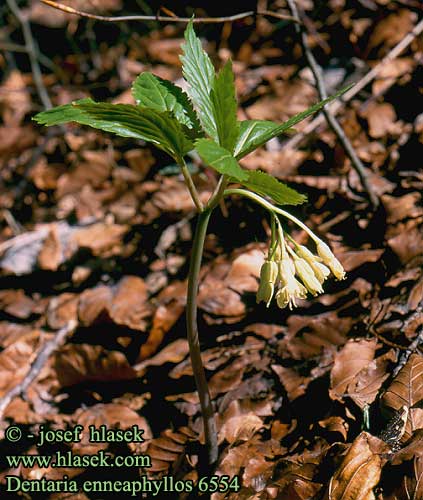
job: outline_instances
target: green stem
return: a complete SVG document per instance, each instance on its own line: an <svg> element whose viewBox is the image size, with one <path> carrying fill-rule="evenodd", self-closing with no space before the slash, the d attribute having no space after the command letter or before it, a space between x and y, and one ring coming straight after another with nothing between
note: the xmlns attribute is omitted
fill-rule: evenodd
<svg viewBox="0 0 423 500"><path fill-rule="evenodd" d="M183 157L178 162L182 172L185 182L190 193L194 203L197 209L197 211L201 213L204 209L203 205L199 197L198 193L191 176L188 168Z"/></svg>
<svg viewBox="0 0 423 500"><path fill-rule="evenodd" d="M205 440L208 450L208 459L210 467L217 462L218 455L217 434L213 407L202 362L197 323L197 298L199 286L199 278L205 238L212 209L208 208L199 214L194 237L191 256L188 280L187 303L186 313L187 331L192 367L201 407L203 419Z"/></svg>
<svg viewBox="0 0 423 500"><path fill-rule="evenodd" d="M235 194L243 196L251 199L257 203L261 205L272 213L277 213L283 216L292 221L304 230L316 243L320 241L318 237L303 223L294 216L280 208L275 206L259 195L253 192L247 190L236 188L232 188L224 191L224 196Z"/></svg>

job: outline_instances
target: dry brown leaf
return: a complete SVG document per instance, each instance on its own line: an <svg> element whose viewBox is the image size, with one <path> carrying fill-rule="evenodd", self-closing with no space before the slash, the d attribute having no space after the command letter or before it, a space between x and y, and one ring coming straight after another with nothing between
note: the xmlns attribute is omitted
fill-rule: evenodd
<svg viewBox="0 0 423 500"><path fill-rule="evenodd" d="M129 364L124 354L118 351L108 351L101 346L95 346L87 344L67 344L54 356L54 367L59 382L63 387L70 386L86 381L111 381L130 380L136 377L136 372Z"/></svg>
<svg viewBox="0 0 423 500"><path fill-rule="evenodd" d="M361 409L374 402L384 381L388 378L389 374L387 367L389 363L396 361L397 356L394 350L390 349L386 354L382 355L370 362L368 366L364 368L360 371L355 379L348 387L348 391L351 397Z"/></svg>
<svg viewBox="0 0 423 500"><path fill-rule="evenodd" d="M399 411L405 405L408 409L408 417L404 434L401 439L402 444L410 438L414 431L423 427L423 410L420 408L413 408L413 406L419 404L423 399L423 356L416 354L412 354L409 359L392 382L381 400L384 407L393 411Z"/></svg>
<svg viewBox="0 0 423 500"><path fill-rule="evenodd" d="M377 262L380 258L384 251L383 249L370 249L368 250L349 251L341 253L337 253L337 257L340 261L347 272L351 271L356 268L366 263L371 262Z"/></svg>
<svg viewBox="0 0 423 500"><path fill-rule="evenodd" d="M134 442L129 443L130 448L138 453L145 451L152 437L151 429L146 419L131 409L120 404L110 403L106 404L97 404L86 409L78 409L73 416L74 423L84 426L85 431L81 433L81 442L71 444L73 451L78 454L94 454L101 449L106 449L109 445L108 443L90 442L88 429L91 424L98 429L100 426L104 425L109 429L117 428L122 429L129 429L135 426L144 431L142 438L146 441L141 443Z"/></svg>
<svg viewBox="0 0 423 500"><path fill-rule="evenodd" d="M40 337L40 333L34 330L12 344L5 349L0 353L0 394L3 395L10 390L22 380L27 373L35 356Z"/></svg>
<svg viewBox="0 0 423 500"><path fill-rule="evenodd" d="M50 228L49 232L43 243L42 247L38 255L38 263L40 268L44 270L56 271L63 260L63 254L58 231L57 227L53 224Z"/></svg>
<svg viewBox="0 0 423 500"><path fill-rule="evenodd" d="M59 329L67 325L70 320L77 320L77 312L79 296L73 293L64 293L56 297L54 297L50 300L47 311L47 321L49 326L53 329Z"/></svg>
<svg viewBox="0 0 423 500"><path fill-rule="evenodd" d="M120 325L124 325L134 330L146 331L146 317L151 315L152 309L149 303L147 302L148 298L147 287L144 280L136 276L125 276L118 283L112 300L108 306L108 312L111 319L116 323Z"/></svg>
<svg viewBox="0 0 423 500"><path fill-rule="evenodd" d="M367 118L369 126L369 134L371 137L376 139L384 137L388 135L396 135L400 134L402 128L396 120L397 120L395 109L390 103L372 103L365 111L362 115Z"/></svg>
<svg viewBox="0 0 423 500"><path fill-rule="evenodd" d="M340 318L334 311L312 316L291 315L288 319L288 332L285 338L280 341L278 347L278 353L284 358L291 356L295 359L302 359L313 358L321 354L326 351L330 352L334 352L337 346L343 345L353 322L353 318Z"/></svg>
<svg viewBox="0 0 423 500"><path fill-rule="evenodd" d="M224 422L219 431L219 442L226 440L229 444L233 444L238 441L248 441L257 431L263 427L263 420L256 415L251 413L252 414L235 415Z"/></svg>
<svg viewBox="0 0 423 500"><path fill-rule="evenodd" d="M4 124L8 126L15 126L20 124L25 116L32 108L31 100L29 92L28 83L25 79L20 71L16 69L12 69L3 83L1 87L0 98L0 103L2 110L2 116Z"/></svg>
<svg viewBox="0 0 423 500"><path fill-rule="evenodd" d="M385 461L381 458L381 454L388 451L387 445L377 438L372 436L366 432L362 432L354 441L344 458L341 464L331 479L326 493L325 500L376 500L373 489L378 483L380 478L382 466Z"/></svg>
<svg viewBox="0 0 423 500"><path fill-rule="evenodd" d="M397 79L412 72L415 66L416 62L412 57L404 57L400 58L396 58L390 61L386 61L380 69L377 76L372 85L372 94L375 96L381 95L395 83Z"/></svg>
<svg viewBox="0 0 423 500"><path fill-rule="evenodd" d="M394 224L406 218L417 218L423 214L423 210L421 206L421 194L417 192L412 192L399 197L395 197L387 195L382 195L382 201L387 212L387 223Z"/></svg>
<svg viewBox="0 0 423 500"><path fill-rule="evenodd" d="M141 347L139 358L141 360L146 359L155 352L166 334L175 324L185 309L186 299L186 282L176 281L164 289L159 295L157 299L159 305L154 314L151 329L148 337L146 341Z"/></svg>
<svg viewBox="0 0 423 500"><path fill-rule="evenodd" d="M72 236L72 242L79 247L89 248L95 256L100 256L105 257L117 254L121 250L123 237L127 230L127 226L114 224L108 224L101 222L84 228L81 228L75 231Z"/></svg>
<svg viewBox="0 0 423 500"><path fill-rule="evenodd" d="M279 378L280 381L287 393L289 400L292 401L305 394L307 388L312 379L311 377L307 377L299 375L295 369L273 364L271 367L275 372Z"/></svg>
<svg viewBox="0 0 423 500"><path fill-rule="evenodd" d="M405 9L400 9L400 10L389 15L384 19L383 19L373 28L369 41L368 48L372 49L383 45L384 50L394 46L402 40L413 28L416 15L411 10Z"/></svg>
<svg viewBox="0 0 423 500"><path fill-rule="evenodd" d="M26 296L24 290L20 289L16 290L6 290L0 291L0 309L6 313L17 318L22 319L27 319L33 314L35 306L34 301L30 297Z"/></svg>
<svg viewBox="0 0 423 500"><path fill-rule="evenodd" d="M94 324L106 316L108 317L108 310L113 296L111 288L104 285L102 285L95 288L86 290L81 294L78 305L78 316L82 325L89 326Z"/></svg>
<svg viewBox="0 0 423 500"><path fill-rule="evenodd" d="M402 263L405 264L415 257L422 255L423 243L423 229L420 227L416 227L412 220L409 228L406 224L404 230L394 237L388 239L388 244L397 255Z"/></svg>
<svg viewBox="0 0 423 500"><path fill-rule="evenodd" d="M331 387L329 393L331 398L340 400L348 394L350 385L355 386L355 379L361 370L365 369L373 361L377 345L377 339L362 339L358 340L349 340L345 346L340 351L335 354L334 365L331 371Z"/></svg>

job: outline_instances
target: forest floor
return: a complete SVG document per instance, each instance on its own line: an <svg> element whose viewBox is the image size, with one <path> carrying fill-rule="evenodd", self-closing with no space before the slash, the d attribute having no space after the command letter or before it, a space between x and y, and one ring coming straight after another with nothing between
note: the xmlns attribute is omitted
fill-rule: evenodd
<svg viewBox="0 0 423 500"><path fill-rule="evenodd" d="M244 199L230 198L213 214L205 246L199 295L199 327L203 358L216 411L220 451L216 472L198 466L205 452L201 417L189 359L184 317L187 272L196 212L177 167L166 155L142 143L73 125L46 129L30 119L45 108L85 97L117 103L133 103L129 86L138 74L147 70L180 84L180 49L185 23L131 22L101 22L62 12L34 0L27 5L10 0L0 8L0 117L0 382L1 456L72 454L76 456L102 454L151 457L151 467L87 467L82 463L61 467L46 463L18 464L2 459L1 481L11 474L25 480L75 480L79 488L93 480L138 482L143 474L162 487L156 498L199 499L200 491L175 491L214 473L230 476L229 490L212 494L212 499L279 499L386 500L423 499L423 272L422 144L423 140L423 36L406 37L423 18L422 3L416 0L297 1L310 49L321 66L328 95L375 72L361 89L340 102L337 118L363 165L369 188L377 202L375 207L346 151L322 116L299 123L293 136L277 138L241 161L246 169L262 169L307 195L309 202L291 211L331 246L348 274L344 281L329 280L322 295L302 301L294 311L255 303L259 272L271 232L265 211ZM284 16L250 15L232 22L197 24L196 29L217 68L232 57L241 119L263 119L281 122L320 100L285 1L260 2L258 7ZM78 0L67 4L98 15L155 14L155 2ZM139 442L89 442L88 425L127 429L136 425L145 432ZM178 1L176 15L218 16L256 9L254 2L237 2L223 8ZM72 499L131 498L131 493L86 491L26 492L24 498ZM40 447L28 434L39 435L40 426L55 431L84 426L81 442L44 442ZM194 157L190 168L202 198L207 199L217 180ZM307 242L305 233L288 224L287 228L299 242ZM3 432L12 425L22 437L15 440ZM2 488L1 498L17 498L19 493ZM405 40L401 51L386 59Z"/></svg>

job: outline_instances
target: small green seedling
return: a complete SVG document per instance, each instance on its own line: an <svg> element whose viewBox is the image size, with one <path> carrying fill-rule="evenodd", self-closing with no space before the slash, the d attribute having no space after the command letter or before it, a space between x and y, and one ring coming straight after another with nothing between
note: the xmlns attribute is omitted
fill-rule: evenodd
<svg viewBox="0 0 423 500"><path fill-rule="evenodd" d="M346 89L298 114L281 124L260 120L238 121L236 96L232 66L229 60L217 74L194 31L192 20L186 28L182 59L183 76L188 84L187 93L172 83L147 72L139 74L131 89L137 105L98 103L90 99L83 99L37 114L33 119L47 126L73 122L114 133L119 136L140 139L153 144L171 156L180 167L188 189L199 214L193 243L188 280L187 305L187 330L192 365L202 410L209 463L214 464L217 459L217 437L212 404L201 359L197 325L197 294L204 241L210 216L223 197L231 195L245 196L266 208L270 214L272 232L267 256L261 270L257 302L264 301L268 307L274 295L280 308L296 306L296 299L306 298L307 292L316 295L323 292L322 285L331 272L338 279L344 279L344 270L327 245L323 242L303 223L277 205L296 205L306 202L306 197L264 172L244 170L239 164L239 160L271 139L289 131L297 123L321 109L326 104L342 94ZM206 205L202 203L185 161L185 156L195 149L205 165L221 174L218 184ZM291 220L305 231L316 246L316 254L299 244L284 232L279 216Z"/></svg>

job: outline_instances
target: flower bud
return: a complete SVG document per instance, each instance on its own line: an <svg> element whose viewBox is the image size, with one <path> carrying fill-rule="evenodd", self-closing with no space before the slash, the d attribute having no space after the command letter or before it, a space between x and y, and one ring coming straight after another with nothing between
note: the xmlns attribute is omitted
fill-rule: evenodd
<svg viewBox="0 0 423 500"><path fill-rule="evenodd" d="M295 258L294 262L297 273L308 290L314 296L320 293L323 293L323 289L312 268L303 258Z"/></svg>
<svg viewBox="0 0 423 500"><path fill-rule="evenodd" d="M278 275L278 267L276 262L266 260L263 264L260 271L260 282L259 287L256 298L257 303L264 301L268 307L273 296L275 283Z"/></svg>
<svg viewBox="0 0 423 500"><path fill-rule="evenodd" d="M334 275L339 281L345 278L345 272L340 262L334 255L327 244L320 240L317 245L317 251L318 255L322 258L324 264L328 266Z"/></svg>

